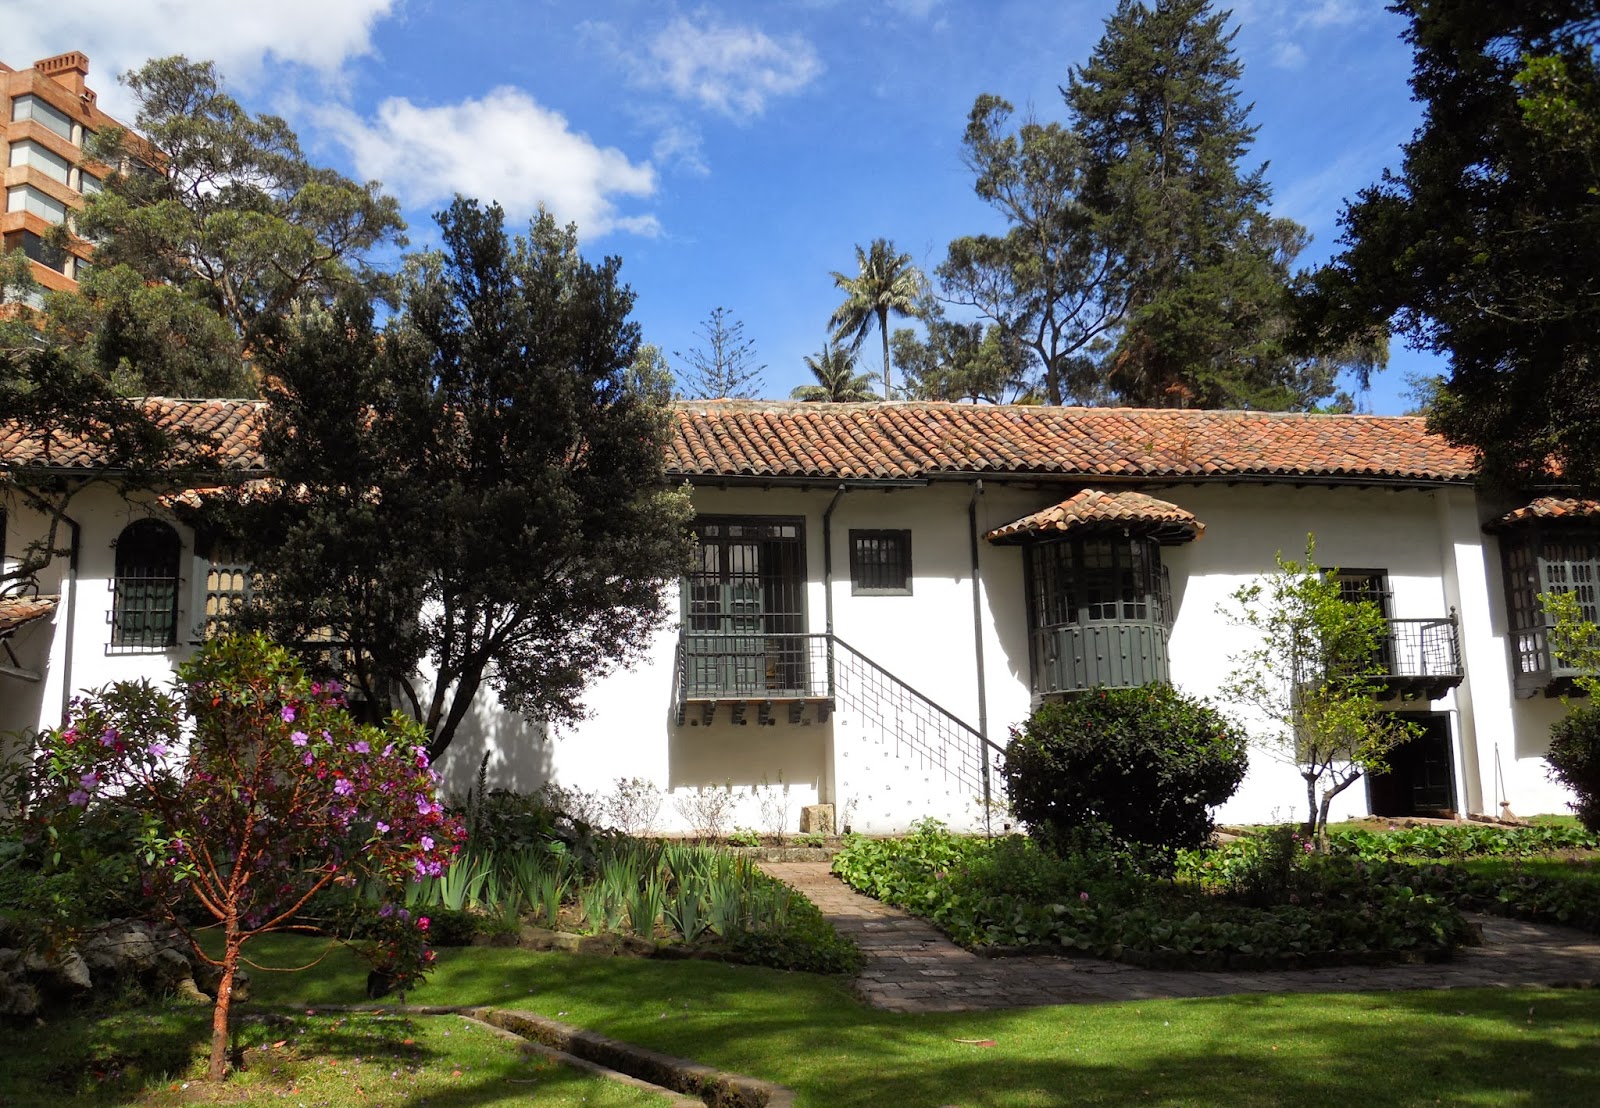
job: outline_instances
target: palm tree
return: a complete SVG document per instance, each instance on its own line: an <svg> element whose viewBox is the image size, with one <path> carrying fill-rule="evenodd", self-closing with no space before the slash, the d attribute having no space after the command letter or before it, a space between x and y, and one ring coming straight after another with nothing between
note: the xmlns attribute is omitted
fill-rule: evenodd
<svg viewBox="0 0 1600 1108"><path fill-rule="evenodd" d="M838 272L831 273L836 286L846 293L846 299L830 317L829 326L834 328L836 342L850 336L852 350L858 350L873 325L877 325L883 340L883 378L885 398L893 399L890 365L888 319L891 312L903 317L913 314L925 279L908 254L898 254L891 240L877 238L866 251L857 245L855 249L859 273L854 277Z"/></svg>
<svg viewBox="0 0 1600 1108"><path fill-rule="evenodd" d="M855 373L857 356L854 351L825 342L820 354L805 356L804 361L818 383L798 386L791 391L791 399L807 401L856 402L878 399L871 386L872 375Z"/></svg>

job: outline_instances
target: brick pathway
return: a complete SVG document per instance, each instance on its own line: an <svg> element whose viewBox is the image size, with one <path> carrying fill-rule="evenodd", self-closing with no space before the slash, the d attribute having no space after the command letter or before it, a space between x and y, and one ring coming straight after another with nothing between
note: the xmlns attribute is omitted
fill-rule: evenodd
<svg viewBox="0 0 1600 1108"><path fill-rule="evenodd" d="M949 1011L1253 993L1334 992L1481 987L1524 987L1593 985L1600 981L1600 938L1579 931L1488 916L1475 917L1483 929L1484 945L1462 950L1451 963L1381 967L1341 967L1296 971L1222 972L1148 970L1098 959L1057 956L981 957L954 945L930 924L857 893L829 873L828 862L763 863L762 869L808 896L838 930L856 940L868 961L856 984L857 992L874 1007L900 1011Z"/></svg>

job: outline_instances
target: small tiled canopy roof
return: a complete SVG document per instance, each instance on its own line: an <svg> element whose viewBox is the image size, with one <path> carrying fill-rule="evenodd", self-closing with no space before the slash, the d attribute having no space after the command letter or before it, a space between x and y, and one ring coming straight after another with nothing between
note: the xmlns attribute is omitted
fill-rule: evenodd
<svg viewBox="0 0 1600 1108"><path fill-rule="evenodd" d="M1485 531L1500 531L1541 522L1578 522L1594 524L1600 523L1600 501L1574 498L1542 497L1486 524Z"/></svg>
<svg viewBox="0 0 1600 1108"><path fill-rule="evenodd" d="M39 597L0 597L0 636L3 636L28 623L49 616L56 608L57 598L53 596L41 596Z"/></svg>
<svg viewBox="0 0 1600 1108"><path fill-rule="evenodd" d="M1166 546L1191 541L1204 532L1204 526L1193 514L1178 506L1141 493L1131 491L1109 492L1092 488L1086 489L1063 501L988 532L985 537L990 543L1009 544L1059 537L1075 532L1113 529L1153 537Z"/></svg>

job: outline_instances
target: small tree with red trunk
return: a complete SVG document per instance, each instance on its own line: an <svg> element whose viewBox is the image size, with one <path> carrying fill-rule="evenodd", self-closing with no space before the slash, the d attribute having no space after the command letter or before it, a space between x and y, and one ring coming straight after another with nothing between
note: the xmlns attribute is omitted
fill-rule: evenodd
<svg viewBox="0 0 1600 1108"><path fill-rule="evenodd" d="M75 701L69 724L41 738L30 817L46 829L64 832L93 803L129 806L143 818L139 852L148 891L165 915L187 933L197 956L220 969L212 1032L210 1077L225 1076L229 1005L244 945L259 934L312 928L302 915L313 897L330 886L374 878L391 886L441 873L459 848L463 828L441 810L419 725L396 716L381 728L355 724L337 685L312 682L288 651L255 634L218 639L182 666L170 694L143 682L119 683ZM401 988L421 977L431 959L424 935L389 935L368 949L390 982ZM206 950L193 930L197 918L221 929L220 955Z"/></svg>

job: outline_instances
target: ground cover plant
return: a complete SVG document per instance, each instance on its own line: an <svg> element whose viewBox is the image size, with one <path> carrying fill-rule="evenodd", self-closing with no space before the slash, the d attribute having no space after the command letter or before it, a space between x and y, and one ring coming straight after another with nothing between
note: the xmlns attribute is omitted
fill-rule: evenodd
<svg viewBox="0 0 1600 1108"><path fill-rule="evenodd" d="M860 966L860 952L832 928L808 899L762 872L749 858L722 847L660 842L597 829L537 799L483 792L461 813L470 835L454 866L410 885L402 907L413 917L427 917L434 945L463 945L480 937L514 943L525 927L591 936L624 936L629 952L699 953L783 968L825 973L852 972ZM328 929L360 934L371 924L383 890L364 887L325 895L316 910Z"/></svg>
<svg viewBox="0 0 1600 1108"><path fill-rule="evenodd" d="M1242 1106L1385 1104L1571 1104L1600 1077L1600 993L1590 990L1470 990L1360 994L1264 995L960 1013L896 1014L863 1007L839 979L717 963L637 961L471 947L443 950L427 987L429 1003L516 1007L654 1049L790 1086L802 1108L883 1105L1043 1106L1061 1104L1066 1089L1075 1103ZM314 974L259 974L256 1005L296 1015L360 996L366 964L338 950ZM428 1099L430 1104L482 1105L540 1090L475 1065ZM256 953L267 965L303 965L315 941L295 936L269 936ZM8 1056L27 1056L64 1026L20 1030L8 1042ZM412 1036L431 1049L450 1050L459 1036L437 1037ZM14 1080L8 1091L19 1104L30 1099Z"/></svg>
<svg viewBox="0 0 1600 1108"><path fill-rule="evenodd" d="M940 826L924 824L914 834L898 840L851 839L835 859L834 872L859 891L928 918L965 946L1072 951L1149 965L1218 969L1305 965L1446 955L1472 935L1460 913L1444 900L1397 883L1320 883L1299 868L1306 843L1285 829L1278 841L1225 872L1208 888L1197 880L1173 881L1152 868L1139 855L1086 842L1059 854L1019 836L992 840L954 836Z"/></svg>

